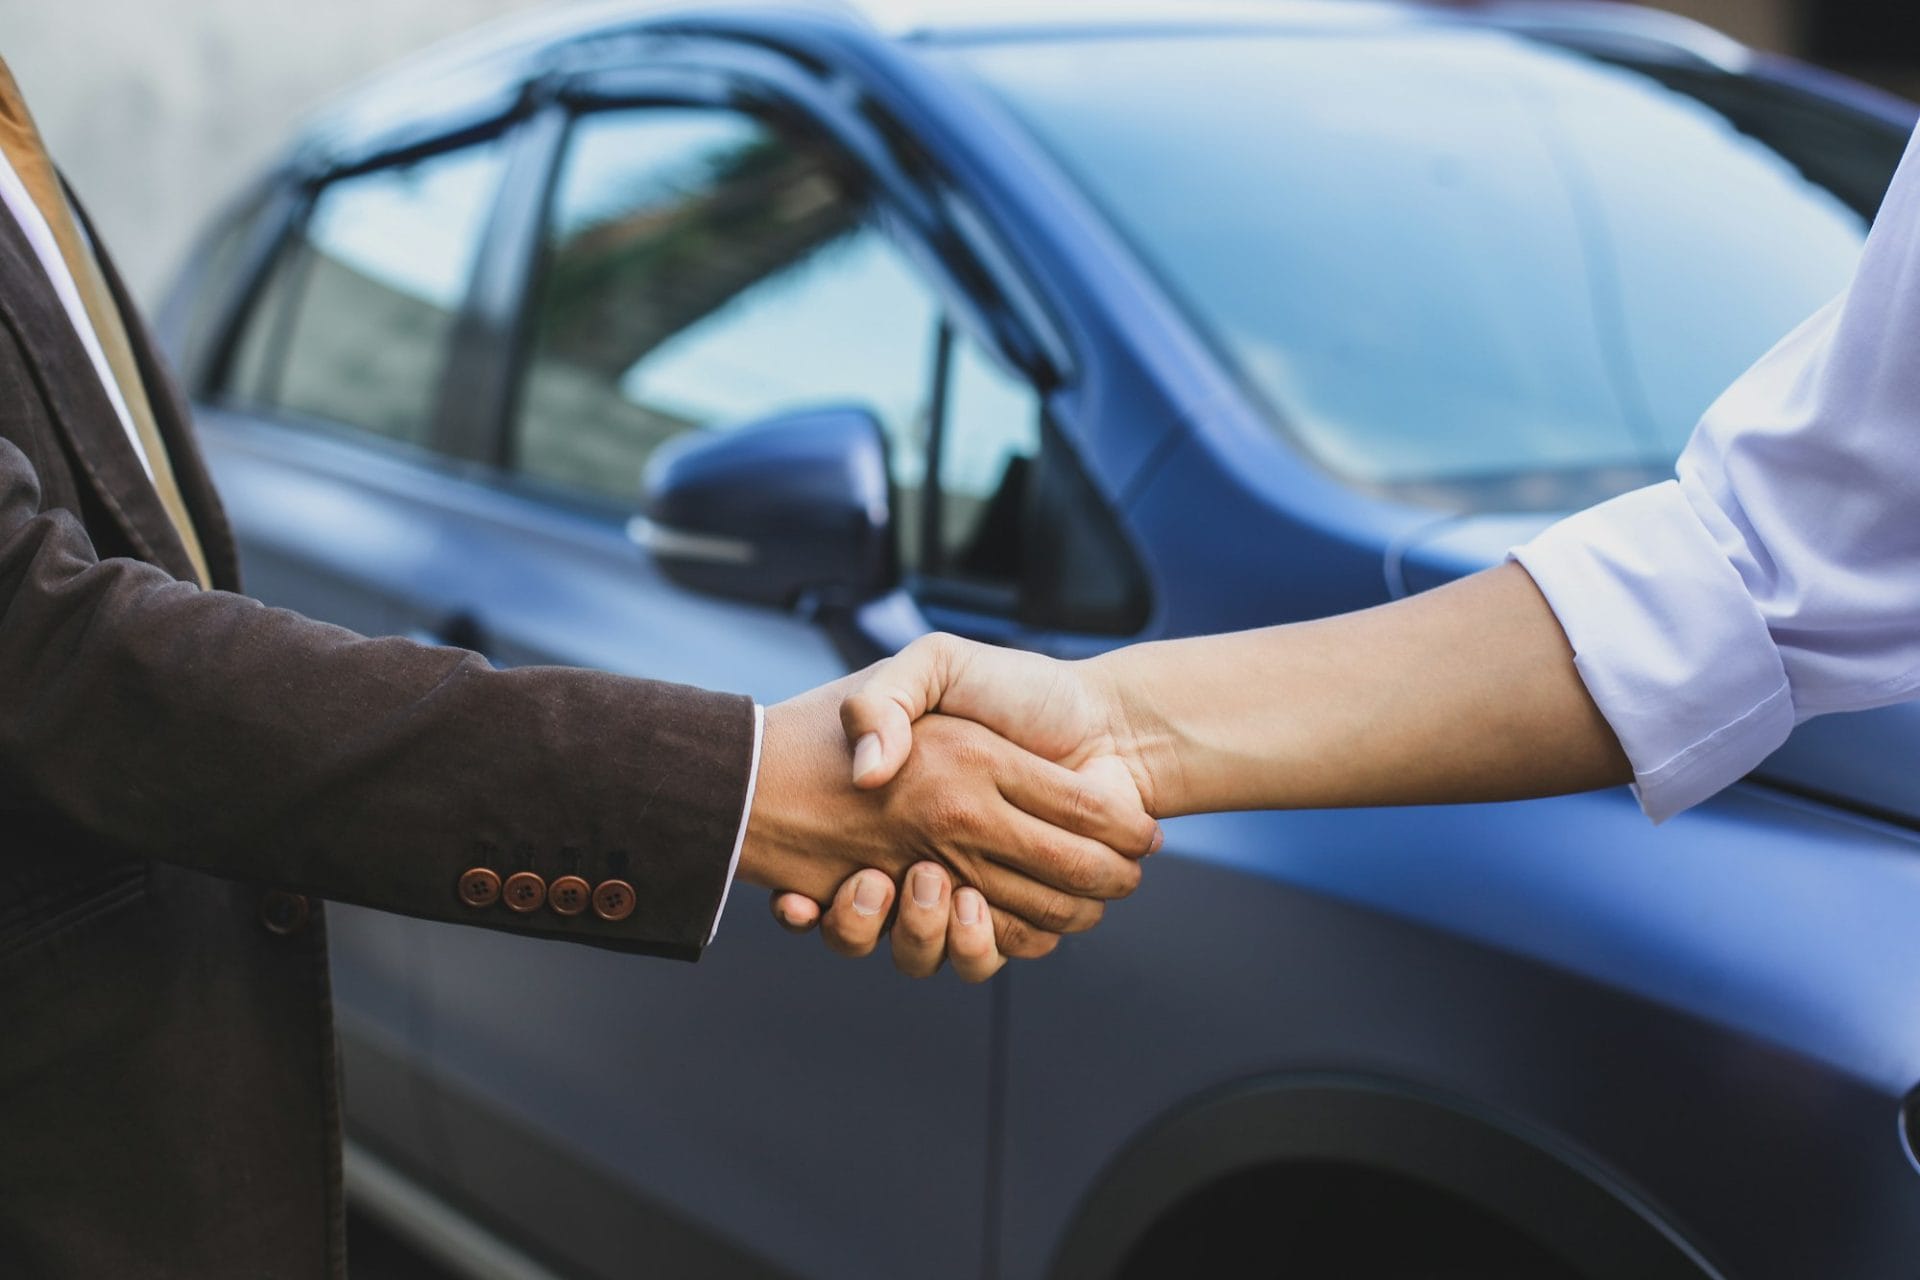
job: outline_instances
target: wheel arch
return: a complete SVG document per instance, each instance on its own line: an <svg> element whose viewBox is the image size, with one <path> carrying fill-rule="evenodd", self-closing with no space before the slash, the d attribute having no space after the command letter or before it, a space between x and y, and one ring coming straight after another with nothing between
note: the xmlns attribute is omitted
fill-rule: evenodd
<svg viewBox="0 0 1920 1280"><path fill-rule="evenodd" d="M1178 1108L1144 1130L1111 1162L1078 1207L1053 1257L1052 1280L1105 1280L1115 1274L1158 1222L1210 1186L1234 1174L1298 1164L1337 1163L1409 1179L1450 1193L1489 1211L1602 1280L1723 1280L1722 1273L1631 1187L1545 1135L1530 1134L1470 1103L1383 1078L1329 1074L1271 1077L1227 1087Z"/></svg>

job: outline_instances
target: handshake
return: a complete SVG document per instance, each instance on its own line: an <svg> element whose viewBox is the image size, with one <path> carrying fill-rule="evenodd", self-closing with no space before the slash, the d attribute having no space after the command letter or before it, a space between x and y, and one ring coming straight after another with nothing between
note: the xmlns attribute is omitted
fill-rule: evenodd
<svg viewBox="0 0 1920 1280"><path fill-rule="evenodd" d="M1012 957L1035 958L1053 950L1062 934L1089 929L1101 919L1105 901L1127 896L1141 880L1140 859L1160 848L1161 834L1153 814L1154 780L1129 708L1098 661L1068 663L934 634L874 667L767 709L759 772L738 877L774 892L775 917L795 932L820 924L829 947L843 955L866 956L890 925L895 967L913 976L929 976L948 958L964 980L982 982Z"/></svg>
<svg viewBox="0 0 1920 1280"><path fill-rule="evenodd" d="M775 915L792 928L822 925L830 946L852 956L872 951L904 882L892 933L895 964L912 975L930 974L948 957L968 981L988 978L1007 958L1045 955L1063 934L1092 927L1109 901L1139 884L1139 859L1159 848L1158 817L1207 811L1503 801L1616 785L1635 776L1625 750L1587 691L1565 633L1526 570L1511 562L1452 584L1354 614L1234 634L1145 643L1072 664L931 635L868 671L771 709L739 876L776 891Z"/></svg>

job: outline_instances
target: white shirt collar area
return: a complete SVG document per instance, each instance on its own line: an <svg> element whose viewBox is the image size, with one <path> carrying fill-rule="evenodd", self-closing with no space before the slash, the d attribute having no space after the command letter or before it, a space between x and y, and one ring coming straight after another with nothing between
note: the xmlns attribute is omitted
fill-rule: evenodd
<svg viewBox="0 0 1920 1280"><path fill-rule="evenodd" d="M135 428L121 388L111 369L74 280L49 225L4 153L0 153L0 196L25 235L45 271L86 352L131 445L149 479L153 476L151 463Z"/></svg>

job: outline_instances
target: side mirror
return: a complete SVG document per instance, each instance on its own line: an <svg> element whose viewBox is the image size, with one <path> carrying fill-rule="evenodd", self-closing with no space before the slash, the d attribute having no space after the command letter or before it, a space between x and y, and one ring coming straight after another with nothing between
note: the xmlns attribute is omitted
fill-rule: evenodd
<svg viewBox="0 0 1920 1280"><path fill-rule="evenodd" d="M835 407L777 417L723 433L689 433L657 449L647 467L643 514L630 523L630 534L675 581L715 595L788 607L807 597L828 605L854 605L891 589L896 576L885 436L874 414L861 407Z"/></svg>

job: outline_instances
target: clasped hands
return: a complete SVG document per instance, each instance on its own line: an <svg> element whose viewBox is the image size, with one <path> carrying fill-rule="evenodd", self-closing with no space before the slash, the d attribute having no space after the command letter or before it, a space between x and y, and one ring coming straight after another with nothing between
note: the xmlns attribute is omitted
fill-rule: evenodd
<svg viewBox="0 0 1920 1280"><path fill-rule="evenodd" d="M967 981L984 981L1012 957L1034 958L1052 951L1063 934L1089 929L1101 919L1105 902L1131 893L1141 878L1140 860L1158 849L1162 838L1152 811L1154 779L1129 709L1095 661L1069 663L935 634L861 673L768 708L760 771L739 870L739 878L774 891L775 918L798 932L820 925L828 946L842 955L866 956L889 929L895 966L914 977L932 974L945 959Z"/></svg>

